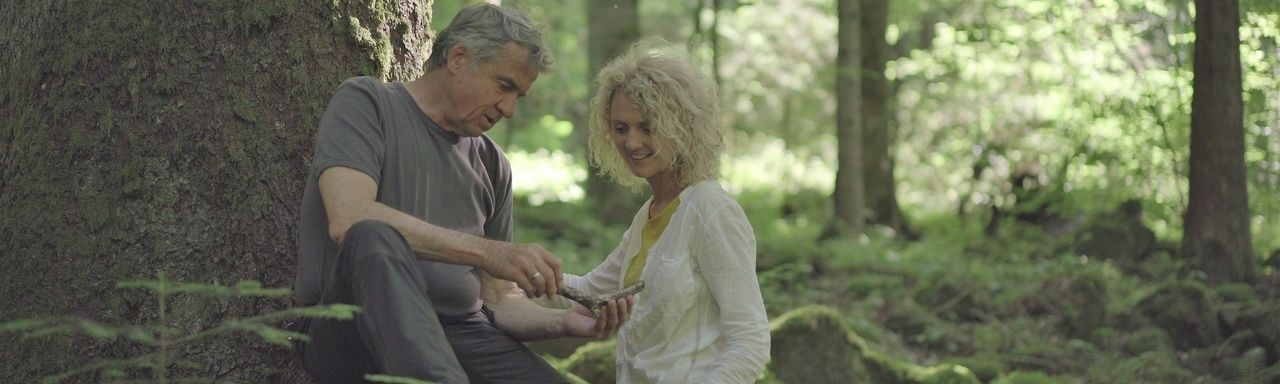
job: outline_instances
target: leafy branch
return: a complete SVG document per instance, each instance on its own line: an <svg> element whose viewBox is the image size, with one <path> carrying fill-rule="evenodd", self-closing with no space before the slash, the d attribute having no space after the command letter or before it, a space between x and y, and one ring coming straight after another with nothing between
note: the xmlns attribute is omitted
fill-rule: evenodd
<svg viewBox="0 0 1280 384"><path fill-rule="evenodd" d="M235 332L251 333L267 343L288 347L295 341L308 341L305 334L278 328L274 325L284 320L300 318L327 318L345 320L353 318L361 309L354 305L338 304L290 308L238 319L229 319L210 329L179 336L184 331L168 325L170 321L168 302L171 297L178 294L220 298L264 297L273 298L288 296L291 290L283 288L267 288L255 281L241 281L233 285L187 283L168 280L163 272L158 272L155 280L122 281L116 284L116 288L148 290L154 295L157 307L156 322L139 325L109 325L78 317L62 316L17 320L0 323L0 332L20 333L23 339L62 335L85 334L99 341L123 340L149 347L150 351L135 356L118 359L103 359L42 378L42 383L59 383L80 375L97 374L113 383L212 383L218 380L202 378L168 378L169 370L176 367L199 368L198 364L176 359L172 354L174 349L212 337ZM126 369L140 369L150 370L151 378L143 380L127 378Z"/></svg>

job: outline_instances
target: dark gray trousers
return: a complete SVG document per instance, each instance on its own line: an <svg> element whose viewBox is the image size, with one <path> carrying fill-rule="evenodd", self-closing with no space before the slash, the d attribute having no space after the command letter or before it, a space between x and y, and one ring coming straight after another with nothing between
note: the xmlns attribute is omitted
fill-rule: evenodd
<svg viewBox="0 0 1280 384"><path fill-rule="evenodd" d="M441 383L568 383L556 370L521 343L496 327L487 308L459 318L438 317L428 296L425 281L416 268L414 254L405 240L394 228L380 221L361 221L349 229L335 266L327 267L320 304L344 303L360 306L363 310L353 320L311 319L306 331L311 340L302 348L304 368L317 383L364 383L364 374L381 374L407 377Z"/></svg>

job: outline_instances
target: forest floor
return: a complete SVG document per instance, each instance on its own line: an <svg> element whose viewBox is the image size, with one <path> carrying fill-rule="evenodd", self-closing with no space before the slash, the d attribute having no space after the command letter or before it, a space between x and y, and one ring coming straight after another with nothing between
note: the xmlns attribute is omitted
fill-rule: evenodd
<svg viewBox="0 0 1280 384"><path fill-rule="evenodd" d="M1073 229L1054 236L1037 225L1012 221L993 226L952 217L919 222L920 238L908 241L877 230L859 240L812 241L813 231L781 231L753 218L759 242L759 276L769 316L774 320L791 310L812 305L831 307L841 315L848 329L865 340L871 349L925 367L948 363L968 367L981 382L1002 383L1265 383L1280 382L1280 272L1260 261L1255 283L1213 284L1178 258L1175 247L1160 242L1138 219L1120 210L1079 221ZM573 352L574 342L535 343L535 349L561 358Z"/></svg>

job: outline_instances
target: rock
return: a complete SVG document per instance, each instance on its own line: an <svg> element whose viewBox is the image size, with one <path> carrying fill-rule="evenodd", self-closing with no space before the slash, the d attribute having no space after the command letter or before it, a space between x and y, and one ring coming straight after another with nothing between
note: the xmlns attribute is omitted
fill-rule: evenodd
<svg viewBox="0 0 1280 384"><path fill-rule="evenodd" d="M1266 361L1269 365L1280 362L1280 302L1272 300L1260 304L1246 310L1237 318L1235 328L1241 332L1252 331L1258 342L1264 349L1266 353Z"/></svg>
<svg viewBox="0 0 1280 384"><path fill-rule="evenodd" d="M1125 352L1131 355L1137 356L1145 352L1156 351L1168 351L1173 349L1173 343L1168 333L1159 328L1145 328L1134 333L1125 340L1122 347Z"/></svg>
<svg viewBox="0 0 1280 384"><path fill-rule="evenodd" d="M1120 205L1115 212L1091 218L1082 228L1077 231L1069 248L1076 254L1097 259L1110 260L1129 271L1135 268L1157 248L1154 232L1143 224L1141 219L1142 211L1140 203L1133 201L1128 201Z"/></svg>
<svg viewBox="0 0 1280 384"><path fill-rule="evenodd" d="M1181 350L1206 347L1220 342L1222 338L1217 312L1204 287L1195 283L1182 281L1165 285L1139 302L1137 309L1147 320L1165 331L1172 337L1175 347Z"/></svg>
<svg viewBox="0 0 1280 384"><path fill-rule="evenodd" d="M578 348L574 353L564 360L552 362L554 366L562 372L567 372L588 383L616 383L616 340L611 339L606 341L597 341L588 343Z"/></svg>
<svg viewBox="0 0 1280 384"><path fill-rule="evenodd" d="M1041 316L1047 315L1057 317L1056 325L1070 337L1080 339L1087 339L1099 328L1105 325L1107 320L1106 304L1107 306L1106 285L1102 277L1096 273L1079 273L1068 276L1058 276L1046 280L1036 292L1024 299L1026 308L1032 315Z"/></svg>
<svg viewBox="0 0 1280 384"><path fill-rule="evenodd" d="M794 310L781 316L771 324L771 354L770 371L781 381L787 383L860 383L871 382L871 376L863 362L863 341L846 329L840 315L835 310L825 307L811 306Z"/></svg>
<svg viewBox="0 0 1280 384"><path fill-rule="evenodd" d="M809 306L794 310L779 317L771 323L771 360L768 368L774 378L785 383L874 383L899 384L978 384L978 380L970 370L960 365L947 364L926 368L888 356L870 348L865 340L849 329L838 312L831 308L819 306Z"/></svg>

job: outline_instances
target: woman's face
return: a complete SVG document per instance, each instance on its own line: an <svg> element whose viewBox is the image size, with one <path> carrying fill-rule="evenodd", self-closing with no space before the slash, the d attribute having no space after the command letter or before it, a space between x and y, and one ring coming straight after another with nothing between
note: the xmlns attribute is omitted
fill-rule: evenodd
<svg viewBox="0 0 1280 384"><path fill-rule="evenodd" d="M671 168L674 145L659 145L660 140L664 144L670 144L665 139L652 134L649 121L630 96L623 92L615 92L612 98L609 113L610 135L617 150L635 176L646 179L652 184L661 181L669 181L672 172ZM659 151L658 147L665 148Z"/></svg>

